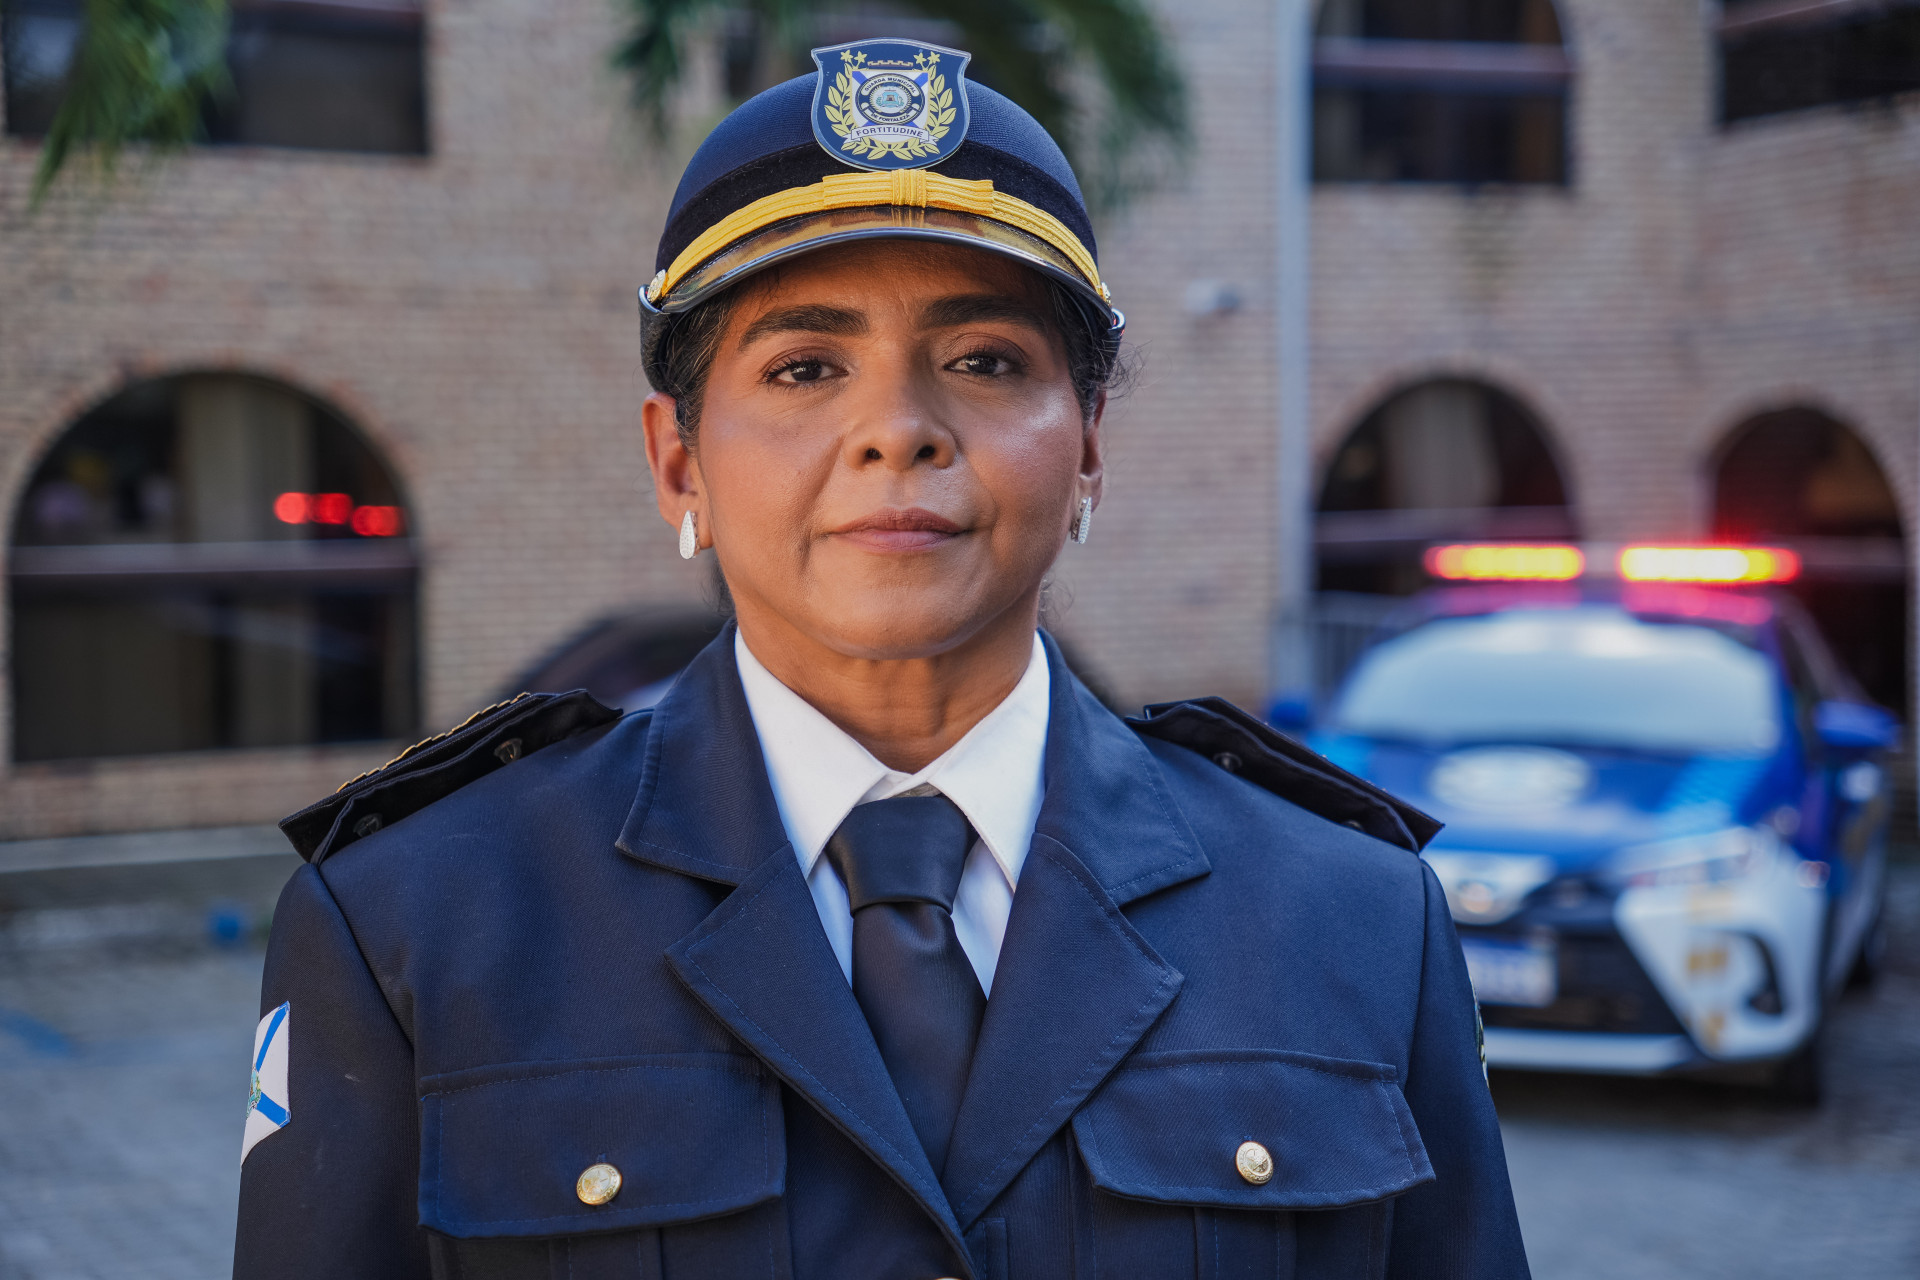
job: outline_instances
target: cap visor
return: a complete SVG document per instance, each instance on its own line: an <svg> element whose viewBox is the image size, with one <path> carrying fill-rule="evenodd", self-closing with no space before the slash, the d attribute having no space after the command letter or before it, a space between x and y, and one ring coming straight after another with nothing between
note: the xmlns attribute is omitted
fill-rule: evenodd
<svg viewBox="0 0 1920 1280"><path fill-rule="evenodd" d="M959 211L884 206L830 210L789 219L742 238L686 274L665 298L647 307L665 316L681 312L779 262L834 245L874 239L913 239L965 245L1012 259L1066 285L1110 327L1117 329L1124 320L1096 291L1065 254L1039 237L991 218Z"/></svg>

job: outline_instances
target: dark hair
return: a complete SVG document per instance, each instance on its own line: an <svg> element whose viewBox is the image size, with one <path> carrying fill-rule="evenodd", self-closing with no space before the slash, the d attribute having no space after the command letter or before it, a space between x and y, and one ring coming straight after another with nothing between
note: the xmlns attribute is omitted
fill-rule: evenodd
<svg viewBox="0 0 1920 1280"><path fill-rule="evenodd" d="M694 450L704 393L720 341L739 296L738 286L698 305L676 319L662 337L646 373L655 390L676 399L676 428L684 446ZM1049 300L1051 317L1062 338L1070 377L1084 422L1091 420L1101 393L1119 389L1126 377L1125 361L1098 335L1095 326L1105 321L1094 319L1066 286L1042 276Z"/></svg>

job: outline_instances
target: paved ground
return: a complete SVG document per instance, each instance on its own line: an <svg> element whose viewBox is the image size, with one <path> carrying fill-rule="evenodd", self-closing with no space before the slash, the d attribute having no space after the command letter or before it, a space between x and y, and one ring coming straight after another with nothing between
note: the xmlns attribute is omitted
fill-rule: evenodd
<svg viewBox="0 0 1920 1280"><path fill-rule="evenodd" d="M1920 1276L1920 866L1908 864L1896 879L1896 945L1889 974L1873 992L1852 997L1836 1013L1829 1103L1814 1113L1783 1111L1748 1093L1687 1084L1512 1076L1495 1079L1523 1222L1539 1280L1898 1279ZM106 950L99 943L0 954L0 1276L8 1280L210 1280L227 1275L260 956L249 944L230 950L177 940Z"/></svg>
<svg viewBox="0 0 1920 1280"><path fill-rule="evenodd" d="M250 948L236 952L199 951L175 958L148 956L112 961L96 955L17 958L0 971L0 1276L10 1280L207 1280L230 1273L239 1150L260 971L260 954Z"/></svg>

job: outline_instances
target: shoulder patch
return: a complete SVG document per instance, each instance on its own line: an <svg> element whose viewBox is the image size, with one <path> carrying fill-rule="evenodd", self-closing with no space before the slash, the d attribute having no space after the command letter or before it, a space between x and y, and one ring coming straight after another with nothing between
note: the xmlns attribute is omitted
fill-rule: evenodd
<svg viewBox="0 0 1920 1280"><path fill-rule="evenodd" d="M256 1030L249 1098L243 1134L241 1163L261 1140L285 1127L291 1121L289 1087L290 1003L284 1003L261 1018Z"/></svg>
<svg viewBox="0 0 1920 1280"><path fill-rule="evenodd" d="M1147 707L1143 716L1126 719L1136 732L1191 749L1269 791L1320 816L1418 853L1444 825L1425 813L1343 769L1222 698L1208 697Z"/></svg>
<svg viewBox="0 0 1920 1280"><path fill-rule="evenodd" d="M336 851L439 800L483 776L547 746L618 719L621 713L598 702L583 689L565 693L525 693L477 713L458 727L408 748L389 763L349 781L331 796L281 821L279 826L300 856L315 864Z"/></svg>

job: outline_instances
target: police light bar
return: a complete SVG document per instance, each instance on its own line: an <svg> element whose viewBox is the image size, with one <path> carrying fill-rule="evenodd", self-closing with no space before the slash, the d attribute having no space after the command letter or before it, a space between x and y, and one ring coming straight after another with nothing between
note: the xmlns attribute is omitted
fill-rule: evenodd
<svg viewBox="0 0 1920 1280"><path fill-rule="evenodd" d="M1800 557L1788 549L1763 547L1633 545L1620 550L1616 564L1621 578L1629 581L1722 584L1752 584L1790 581L1800 573Z"/></svg>
<svg viewBox="0 0 1920 1280"><path fill-rule="evenodd" d="M1587 558L1579 547L1562 544L1540 545L1504 544L1455 544L1432 547L1424 554L1424 564L1429 573L1438 578L1455 581L1566 581L1582 576Z"/></svg>
<svg viewBox="0 0 1920 1280"><path fill-rule="evenodd" d="M1617 577L1626 581L1720 585L1749 585L1792 581L1799 574L1802 562L1795 552L1779 547L1683 546L1592 544L1585 548L1570 544L1483 543L1437 545L1426 550L1423 565L1432 576L1447 581L1507 582L1563 582L1587 576Z"/></svg>

